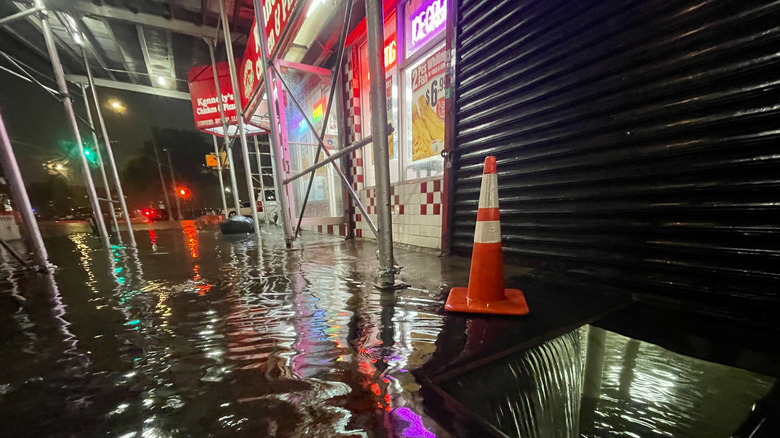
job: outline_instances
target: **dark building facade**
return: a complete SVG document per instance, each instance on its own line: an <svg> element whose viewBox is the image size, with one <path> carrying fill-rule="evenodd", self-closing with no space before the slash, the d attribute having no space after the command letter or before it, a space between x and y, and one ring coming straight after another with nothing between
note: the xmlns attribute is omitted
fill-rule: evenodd
<svg viewBox="0 0 780 438"><path fill-rule="evenodd" d="M451 163L444 185L454 187L446 195L449 205L444 246L468 255L472 244L482 166L485 155L497 155L504 252L518 262L536 267L534 276L583 289L596 288L627 291L640 299L773 325L780 302L779 174L780 59L780 5L768 2L714 1L481 1L462 1L450 13L455 22L451 42L455 52Z"/></svg>

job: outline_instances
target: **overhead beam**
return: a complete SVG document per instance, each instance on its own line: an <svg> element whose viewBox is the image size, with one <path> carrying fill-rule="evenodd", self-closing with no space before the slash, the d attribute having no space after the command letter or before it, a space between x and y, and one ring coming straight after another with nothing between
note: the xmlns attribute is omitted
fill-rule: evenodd
<svg viewBox="0 0 780 438"><path fill-rule="evenodd" d="M104 26L109 36L115 45L118 49L120 53L122 64L125 70L129 72L128 74L130 79L133 84L137 84L139 80L138 74L135 73L134 66L131 66L128 60L131 59L127 52L123 47L112 29L105 20L99 20Z"/></svg>
<svg viewBox="0 0 780 438"><path fill-rule="evenodd" d="M140 25L136 25L137 36L140 48L141 48L145 66L149 77L150 83L153 87L157 88L155 80L156 76L152 66L152 60L148 49L148 45L146 39L144 31L144 27Z"/></svg>
<svg viewBox="0 0 780 438"><path fill-rule="evenodd" d="M105 60L108 56L89 28L84 23L81 17L75 17L74 20L78 29L84 36L89 44L89 48L98 63L101 67L112 80L117 80L113 73L109 68Z"/></svg>
<svg viewBox="0 0 780 438"><path fill-rule="evenodd" d="M133 12L124 8L104 4L102 5L96 5L90 2L80 1L68 2L68 7L86 15L102 19L107 19L120 21L168 31L181 34L202 38L213 38L216 29L208 26L196 24L188 21L176 19L168 19L161 16L140 12ZM244 35L237 32L231 32L231 37L234 41ZM54 4L50 7L56 10L58 5Z"/></svg>
<svg viewBox="0 0 780 438"><path fill-rule="evenodd" d="M56 33L52 32L57 44L76 62L80 59L78 54L63 40L61 36ZM27 21L35 27L37 31L43 33L43 26L40 18L37 16L31 14L26 16ZM14 4L19 11L23 12L30 10L19 4ZM63 24L63 28L67 29Z"/></svg>
<svg viewBox="0 0 780 438"><path fill-rule="evenodd" d="M17 13L0 19L0 25L4 25L11 22L16 20L41 11L41 9L34 6L33 8L21 11Z"/></svg>
<svg viewBox="0 0 780 438"><path fill-rule="evenodd" d="M162 97L166 97L186 100L190 101L190 95L189 93L161 88L156 88L149 86L133 84L105 79L95 78L94 82L96 86L111 88L154 95ZM66 75L66 80L78 84L88 84L88 79L86 76L78 75Z"/></svg>

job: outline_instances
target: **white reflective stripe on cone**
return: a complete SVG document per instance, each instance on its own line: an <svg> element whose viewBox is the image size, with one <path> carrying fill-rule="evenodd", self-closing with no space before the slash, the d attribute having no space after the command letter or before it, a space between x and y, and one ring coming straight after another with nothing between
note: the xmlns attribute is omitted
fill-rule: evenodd
<svg viewBox="0 0 780 438"><path fill-rule="evenodd" d="M494 174L483 174L480 192L479 203L478 208L499 208L498 200L497 179L497 174L493 173Z"/></svg>
<svg viewBox="0 0 780 438"><path fill-rule="evenodd" d="M474 243L501 243L500 225L500 221L477 221L476 223L474 239Z"/></svg>

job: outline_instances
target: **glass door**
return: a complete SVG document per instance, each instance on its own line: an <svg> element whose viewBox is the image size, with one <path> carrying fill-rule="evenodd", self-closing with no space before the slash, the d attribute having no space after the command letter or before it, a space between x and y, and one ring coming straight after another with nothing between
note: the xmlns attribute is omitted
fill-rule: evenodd
<svg viewBox="0 0 780 438"><path fill-rule="evenodd" d="M277 83L277 95L281 97L280 121L284 155L284 167L288 175L294 175L328 157L321 151L317 160L318 143L306 120L314 126L318 134L322 132L322 127L326 126L323 142L331 154L337 152L342 146L339 123L338 92L327 122L325 116L330 89L331 73L325 69L281 60L277 60L276 65L280 75L303 110L299 110L281 83ZM291 217L297 222L308 186L312 181L312 185L302 222L303 225L318 225L344 223L345 219L344 202L344 190L339 176L331 163L318 169L313 173L291 182L292 195L289 204Z"/></svg>

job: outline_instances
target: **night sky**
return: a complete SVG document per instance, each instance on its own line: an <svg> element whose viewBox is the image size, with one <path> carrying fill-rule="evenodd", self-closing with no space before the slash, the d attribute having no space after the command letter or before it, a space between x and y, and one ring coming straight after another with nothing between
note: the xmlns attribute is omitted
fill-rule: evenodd
<svg viewBox="0 0 780 438"><path fill-rule="evenodd" d="M40 181L46 174L41 163L60 155L59 141L63 139L73 141L74 137L63 105L44 90L0 69L0 110L10 138L25 181ZM144 141L151 139L151 127L172 128L195 131L191 105L189 101L98 87L99 94L107 127L119 168L140 148ZM126 111L123 116L110 110L105 103L112 99L117 99L124 103ZM86 120L82 95L73 96L76 113ZM79 173L73 183L83 185ZM81 123L79 128L83 130L82 137L89 133ZM98 129L96 115L92 112Z"/></svg>

